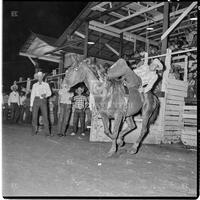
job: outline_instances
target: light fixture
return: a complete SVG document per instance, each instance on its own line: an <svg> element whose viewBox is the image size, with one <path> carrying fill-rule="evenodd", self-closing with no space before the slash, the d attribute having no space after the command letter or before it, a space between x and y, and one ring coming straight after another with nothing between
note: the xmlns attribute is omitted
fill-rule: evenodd
<svg viewBox="0 0 200 200"><path fill-rule="evenodd" d="M154 28L152 27L147 27L146 30L154 30Z"/></svg>
<svg viewBox="0 0 200 200"><path fill-rule="evenodd" d="M193 17L189 19L192 21L196 21L197 19L197 17Z"/></svg>
<svg viewBox="0 0 200 200"><path fill-rule="evenodd" d="M96 44L94 42L90 41L87 43L93 45L91 44Z"/></svg>

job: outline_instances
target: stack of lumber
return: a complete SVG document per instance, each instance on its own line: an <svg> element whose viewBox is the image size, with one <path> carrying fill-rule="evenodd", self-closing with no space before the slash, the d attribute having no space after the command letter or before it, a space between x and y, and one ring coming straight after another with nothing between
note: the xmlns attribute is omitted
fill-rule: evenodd
<svg viewBox="0 0 200 200"><path fill-rule="evenodd" d="M183 144L191 146L197 146L197 106L186 106L184 107L183 120L184 126L181 137L181 142L182 140Z"/></svg>
<svg viewBox="0 0 200 200"><path fill-rule="evenodd" d="M163 113L164 115L163 125L164 133L163 142L166 143L173 143L180 142L180 139L183 127L183 122L182 118L184 103L184 99L187 95L187 82L182 81L173 79L168 79L167 84L165 99L165 109Z"/></svg>

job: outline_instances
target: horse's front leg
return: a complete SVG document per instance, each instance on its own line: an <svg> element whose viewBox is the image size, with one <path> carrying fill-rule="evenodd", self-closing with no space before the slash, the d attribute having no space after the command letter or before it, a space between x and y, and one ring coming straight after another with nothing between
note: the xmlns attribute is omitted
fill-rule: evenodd
<svg viewBox="0 0 200 200"><path fill-rule="evenodd" d="M132 116L130 116L126 118L126 120L128 127L120 132L117 140L117 145L118 143L119 147L123 146L124 142L124 136L130 132L131 131L135 129L136 127L136 125L134 121L133 120Z"/></svg>
<svg viewBox="0 0 200 200"><path fill-rule="evenodd" d="M112 137L113 138L112 141L112 145L107 155L107 157L109 157L113 155L115 152L116 154L117 148L117 139L121 122L123 118L123 113L119 111L115 113L114 117L115 121L114 119L114 125Z"/></svg>

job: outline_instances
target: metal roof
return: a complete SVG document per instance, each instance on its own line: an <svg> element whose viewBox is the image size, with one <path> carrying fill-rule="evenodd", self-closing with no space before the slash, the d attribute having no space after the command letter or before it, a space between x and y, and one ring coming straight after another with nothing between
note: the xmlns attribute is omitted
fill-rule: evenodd
<svg viewBox="0 0 200 200"><path fill-rule="evenodd" d="M135 51L135 42L137 39L137 46L145 45L148 41L150 45L159 46L161 41L161 36L163 33L164 2L89 2L73 22L66 29L62 35L56 40L48 38L45 38L40 35L44 41L48 40L48 42L56 48L50 53L59 55L62 51L67 52L72 52L80 54L83 54L85 31L85 23L83 22L89 21L89 39L87 40L94 42L94 44L88 44L88 55L91 56L108 60L115 61L119 58L108 46L109 46L119 52L120 47L120 33L123 33L123 45L124 51L128 50ZM197 21L191 21L189 17L197 17L197 4L169 35L169 39L183 35L185 27L197 27ZM169 10L170 14L169 25L170 26L179 18L181 14L185 12L192 3L188 1L180 2L181 1L173 2L169 1ZM154 30L147 30L147 27L152 27Z"/></svg>

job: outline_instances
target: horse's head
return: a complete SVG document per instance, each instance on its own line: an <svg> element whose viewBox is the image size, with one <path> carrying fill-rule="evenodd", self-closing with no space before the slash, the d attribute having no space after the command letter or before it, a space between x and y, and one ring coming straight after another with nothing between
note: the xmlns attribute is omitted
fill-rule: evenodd
<svg viewBox="0 0 200 200"><path fill-rule="evenodd" d="M77 64L73 65L66 70L65 75L65 79L67 84L71 87L72 87L77 84L81 82L84 82L86 74L85 67L86 63L85 62L81 62L79 63L75 63Z"/></svg>
<svg viewBox="0 0 200 200"><path fill-rule="evenodd" d="M108 69L107 74L109 78L117 78L124 75L129 71L130 71L130 69L127 64L125 60L124 59L120 59L115 63Z"/></svg>

